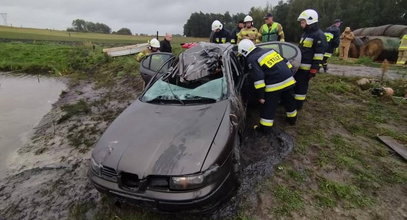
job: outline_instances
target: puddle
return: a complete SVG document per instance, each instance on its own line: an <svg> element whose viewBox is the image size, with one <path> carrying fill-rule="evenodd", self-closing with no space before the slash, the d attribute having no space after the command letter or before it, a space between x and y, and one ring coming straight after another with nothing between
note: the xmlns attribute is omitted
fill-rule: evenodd
<svg viewBox="0 0 407 220"><path fill-rule="evenodd" d="M45 114L51 109L51 104L57 101L62 90L66 88L65 84L59 80L53 78L24 75L12 75L5 73L0 73L0 152L0 178L4 177L7 167L8 158L20 148L29 138L34 128Z"/></svg>

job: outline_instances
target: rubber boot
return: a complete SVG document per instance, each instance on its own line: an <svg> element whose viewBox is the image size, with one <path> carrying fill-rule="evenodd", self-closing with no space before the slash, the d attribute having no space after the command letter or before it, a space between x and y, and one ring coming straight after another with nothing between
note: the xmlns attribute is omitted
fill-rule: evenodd
<svg viewBox="0 0 407 220"><path fill-rule="evenodd" d="M325 74L328 70L328 65L327 64L323 64L323 69Z"/></svg>
<svg viewBox="0 0 407 220"><path fill-rule="evenodd" d="M293 117L286 117L286 121L291 125L295 125L297 120L297 116Z"/></svg>
<svg viewBox="0 0 407 220"><path fill-rule="evenodd" d="M263 135L268 134L272 131L272 127L268 127L261 125L255 125L254 127L255 133Z"/></svg>

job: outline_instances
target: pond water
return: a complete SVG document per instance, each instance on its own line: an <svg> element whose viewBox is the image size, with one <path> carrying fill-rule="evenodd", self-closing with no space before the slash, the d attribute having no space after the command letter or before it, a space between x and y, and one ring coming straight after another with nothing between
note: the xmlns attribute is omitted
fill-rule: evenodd
<svg viewBox="0 0 407 220"><path fill-rule="evenodd" d="M19 149L30 138L35 126L39 123L41 119L51 108L53 103L57 101L61 92L67 87L60 79L46 77L27 75L13 75L5 73L0 73L0 178L4 176L7 169L8 157Z"/></svg>

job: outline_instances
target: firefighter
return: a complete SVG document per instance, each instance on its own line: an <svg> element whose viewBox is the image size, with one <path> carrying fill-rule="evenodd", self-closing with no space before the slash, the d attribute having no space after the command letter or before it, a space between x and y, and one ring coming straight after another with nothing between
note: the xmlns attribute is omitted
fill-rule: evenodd
<svg viewBox="0 0 407 220"><path fill-rule="evenodd" d="M236 28L232 31L231 36L231 42L232 44L236 44L237 42L237 36L238 34L244 26L244 21L242 20L241 19L238 23Z"/></svg>
<svg viewBox="0 0 407 220"><path fill-rule="evenodd" d="M155 52L159 52L160 46L160 42L155 38L154 38L150 40L149 45L147 49L141 52L136 55L136 60L139 62L141 62L144 58L150 54Z"/></svg>
<svg viewBox="0 0 407 220"><path fill-rule="evenodd" d="M327 48L325 53L324 54L322 65L324 72L327 72L328 68L327 60L331 57L333 53L339 45L340 41L340 27L342 23L343 22L339 19L335 19L334 23L329 27L326 30L324 34L325 34L327 43Z"/></svg>
<svg viewBox="0 0 407 220"><path fill-rule="evenodd" d="M273 20L273 16L271 13L267 13L264 18L265 22L260 28L260 32L262 36L262 42L278 41L283 42L285 41L284 32L281 24L274 21Z"/></svg>
<svg viewBox="0 0 407 220"><path fill-rule="evenodd" d="M241 29L241 30L237 36L238 38L238 42L239 42L244 39L248 39L252 41L254 42L252 43L260 43L260 39L261 35L258 31L257 28L253 27L253 19L251 16L247 15L244 19L245 27Z"/></svg>
<svg viewBox="0 0 407 220"><path fill-rule="evenodd" d="M211 39L211 43L222 44L229 42L230 42L230 35L229 31L223 28L223 24L218 20L215 20L212 24L212 31L214 32L212 37Z"/></svg>
<svg viewBox="0 0 407 220"><path fill-rule="evenodd" d="M299 45L300 50L302 55L301 62L299 69L295 74L295 78L297 82L295 88L295 98L297 102L297 109L301 109L306 98L309 82L310 79L315 76L319 69L322 62L327 43L326 42L326 38L323 32L319 29L318 24L318 14L315 10L307 9L300 14L298 18L301 28L303 28L303 33Z"/></svg>
<svg viewBox="0 0 407 220"><path fill-rule="evenodd" d="M280 101L281 101L286 110L286 118L289 123L293 125L295 124L297 117L296 105L293 94L294 90L295 80L291 71L292 65L276 51L272 49L263 49L255 46L255 45L251 40L243 39L238 45L238 52L245 57L251 77L254 83L259 102L262 104L260 123L258 127L263 132L269 132L273 126L276 109Z"/></svg>

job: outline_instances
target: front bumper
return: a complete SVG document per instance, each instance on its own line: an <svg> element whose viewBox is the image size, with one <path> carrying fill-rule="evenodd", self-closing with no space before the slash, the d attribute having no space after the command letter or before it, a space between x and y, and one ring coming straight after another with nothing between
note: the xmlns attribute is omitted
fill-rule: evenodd
<svg viewBox="0 0 407 220"><path fill-rule="evenodd" d="M161 190L157 190L148 188L142 192L129 191L120 187L117 182L110 181L100 177L97 175L90 169L88 173L89 178L97 190L105 194L130 203L162 212L179 212L186 211L190 213L200 213L209 212L218 206L222 202L230 196L237 187L236 178L231 169L227 169L227 172L218 180L202 188L185 191Z"/></svg>

